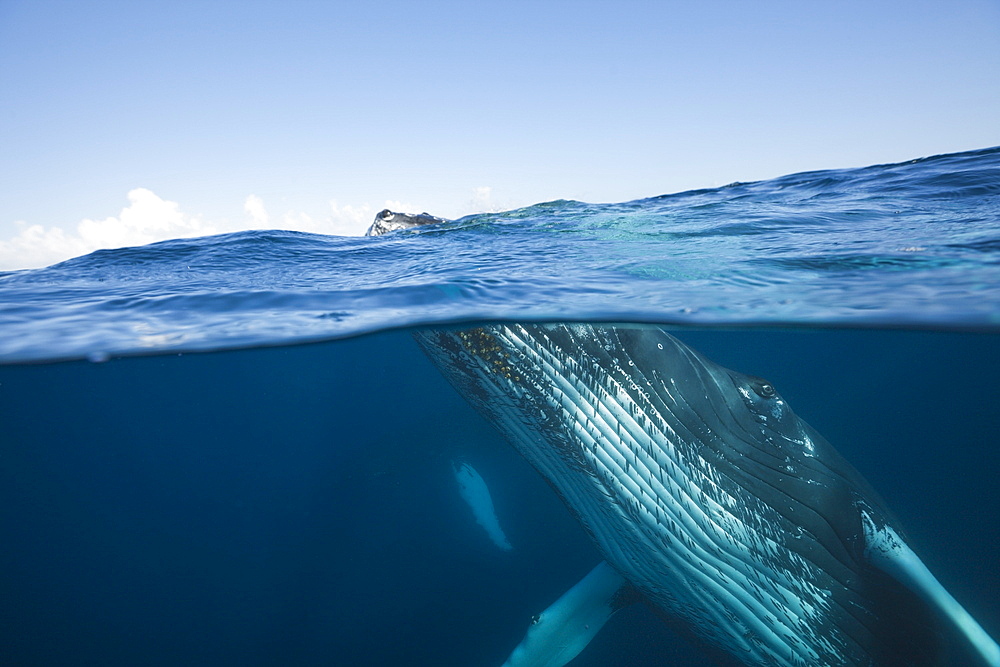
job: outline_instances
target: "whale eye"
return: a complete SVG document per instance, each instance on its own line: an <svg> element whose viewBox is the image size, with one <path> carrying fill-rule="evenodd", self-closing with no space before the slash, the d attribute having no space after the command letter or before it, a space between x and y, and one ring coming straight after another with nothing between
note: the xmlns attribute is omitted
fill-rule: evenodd
<svg viewBox="0 0 1000 667"><path fill-rule="evenodd" d="M384 209L379 215L381 219L386 221L391 220L394 216L393 212L388 209Z"/></svg>
<svg viewBox="0 0 1000 667"><path fill-rule="evenodd" d="M774 397L776 393L774 387L770 383L764 382L759 382L752 385L755 392L762 398L768 399Z"/></svg>

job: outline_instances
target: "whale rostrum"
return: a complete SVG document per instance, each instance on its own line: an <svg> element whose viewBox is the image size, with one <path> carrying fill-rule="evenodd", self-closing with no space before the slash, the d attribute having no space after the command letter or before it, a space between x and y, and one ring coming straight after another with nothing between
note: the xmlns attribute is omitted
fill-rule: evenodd
<svg viewBox="0 0 1000 667"><path fill-rule="evenodd" d="M999 646L935 579L907 543L904 532L878 495L820 434L797 416L769 382L718 366L657 327L568 324L498 324L467 329L418 331L413 335L455 388L497 427L553 487L588 532L606 561L540 615L506 664L562 666L578 654L621 603L624 588L713 647L746 665L795 667L938 664L938 638L943 632L959 638L964 650L983 665L1000 666Z"/></svg>

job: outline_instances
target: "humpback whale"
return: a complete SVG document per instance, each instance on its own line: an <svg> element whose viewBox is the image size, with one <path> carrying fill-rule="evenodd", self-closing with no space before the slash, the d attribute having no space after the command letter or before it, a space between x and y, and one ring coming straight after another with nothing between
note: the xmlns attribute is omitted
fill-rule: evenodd
<svg viewBox="0 0 1000 667"><path fill-rule="evenodd" d="M567 324L498 324L463 330L415 331L416 339L456 389L486 416L551 484L592 537L609 566L659 612L682 623L690 632L748 666L935 664L934 627L952 626L985 665L1000 665L1000 648L932 576L907 543L901 527L876 493L821 435L795 414L771 383L714 364L663 330L650 326ZM552 658L562 640L542 641L533 626L518 651L537 645L537 658L509 664L566 664ZM604 604L613 612L607 587L594 586L592 606ZM558 600L551 612L568 608Z"/></svg>
<svg viewBox="0 0 1000 667"><path fill-rule="evenodd" d="M940 665L939 636L948 632L976 664L1000 667L1000 647L939 583L908 544L903 528L868 483L824 438L794 413L772 383L716 365L660 328L640 325L509 324L413 332L416 340L457 391L502 432L527 461L550 483L596 544L605 561L537 617L506 665L559 666L573 659L614 612L631 599L643 598L655 611L733 661L753 667ZM391 215L405 228L425 224L420 216Z"/></svg>
<svg viewBox="0 0 1000 667"><path fill-rule="evenodd" d="M393 231L418 227L430 224L447 222L447 220L426 213L418 214L410 214L394 212L388 209L384 209L376 215L375 219L366 232L365 236L378 236Z"/></svg>

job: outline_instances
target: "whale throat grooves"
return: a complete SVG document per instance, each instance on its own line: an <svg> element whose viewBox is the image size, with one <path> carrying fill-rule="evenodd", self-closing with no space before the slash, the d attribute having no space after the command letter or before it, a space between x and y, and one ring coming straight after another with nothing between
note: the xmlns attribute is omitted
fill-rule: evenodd
<svg viewBox="0 0 1000 667"><path fill-rule="evenodd" d="M870 514L889 516L865 483L822 437L794 415L769 385L714 364L658 328L621 326L504 324L461 330L419 331L415 338L458 391L486 416L552 485L593 538L606 560L665 616L678 619L702 639L752 665L868 665L879 652L880 618L874 607L871 582L863 576L863 532L859 511L839 511L864 505Z"/></svg>

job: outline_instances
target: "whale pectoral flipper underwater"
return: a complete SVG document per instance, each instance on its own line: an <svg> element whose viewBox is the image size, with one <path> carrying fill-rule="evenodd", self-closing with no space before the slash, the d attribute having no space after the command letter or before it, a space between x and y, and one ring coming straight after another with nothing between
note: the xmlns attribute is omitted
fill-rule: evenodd
<svg viewBox="0 0 1000 667"><path fill-rule="evenodd" d="M452 469L461 495L472 511L476 521L484 530L492 542L503 551L511 551L513 547L501 527L495 509L489 489L480 474L468 463L457 461L452 463Z"/></svg>
<svg viewBox="0 0 1000 667"><path fill-rule="evenodd" d="M533 619L524 638L507 659L502 667L563 667L583 650L614 613L631 602L627 593L628 582L603 560L588 574L541 613Z"/></svg>
<svg viewBox="0 0 1000 667"><path fill-rule="evenodd" d="M887 574L921 598L932 608L965 639L987 666L1000 667L1000 646L939 582L920 559L890 525L879 526L862 510L866 547L865 554L873 566Z"/></svg>

